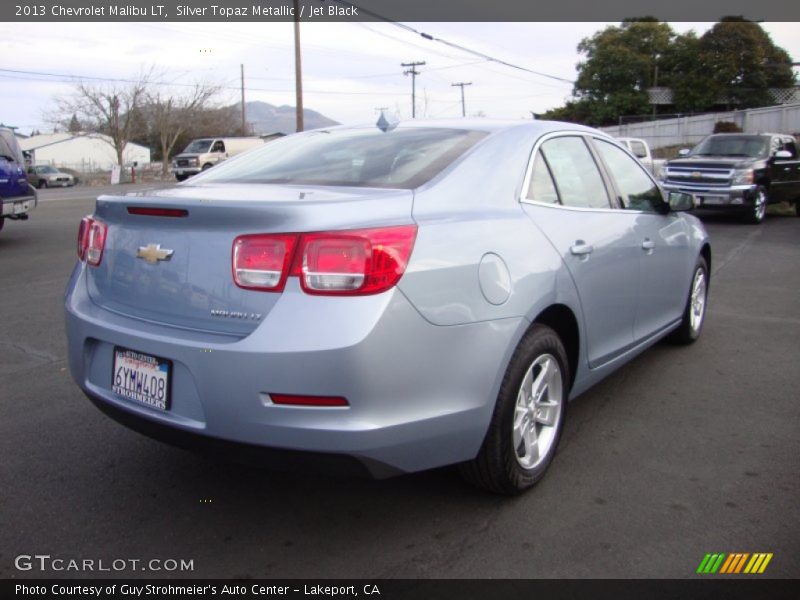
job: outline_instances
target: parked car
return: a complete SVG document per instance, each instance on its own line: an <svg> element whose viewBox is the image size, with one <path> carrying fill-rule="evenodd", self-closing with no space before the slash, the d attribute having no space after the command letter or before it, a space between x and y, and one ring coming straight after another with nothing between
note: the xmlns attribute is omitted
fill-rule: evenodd
<svg viewBox="0 0 800 600"><path fill-rule="evenodd" d="M65 295L70 374L99 409L140 432L181 445L263 451L283 464L300 455L316 466L354 459L377 477L459 463L467 479L496 492L515 493L534 485L552 462L570 400L664 337L691 344L701 334L712 260L708 238L700 221L685 212L693 207L691 196L678 193L667 197L636 158L598 130L565 123L466 121L414 121L386 131L373 127L340 127L292 135L218 166L178 187L125 196L103 196L79 228L78 260Z"/></svg>
<svg viewBox="0 0 800 600"><path fill-rule="evenodd" d="M29 185L24 169L25 163L23 155L12 129L0 128L0 231L3 227L6 220L28 220L28 214L37 204L36 191Z"/></svg>
<svg viewBox="0 0 800 600"><path fill-rule="evenodd" d="M59 187L70 187L75 185L75 180L72 174L59 170L53 166L45 165L33 166L28 168L28 175L29 179L33 185L38 188Z"/></svg>
<svg viewBox="0 0 800 600"><path fill-rule="evenodd" d="M759 224L763 221L768 204L786 201L794 204L796 212L800 217L800 161L795 140L792 136L781 134L714 134L707 137L694 148L680 150L681 158L669 161L663 172L665 190L688 192L694 195L697 206L704 209L737 211L745 222Z"/></svg>
<svg viewBox="0 0 800 600"><path fill-rule="evenodd" d="M209 168L231 157L264 144L265 140L260 137L232 137L228 138L204 138L193 140L182 152L173 158L171 170L178 181L183 181L189 177Z"/></svg>
<svg viewBox="0 0 800 600"><path fill-rule="evenodd" d="M657 159L653 157L650 147L646 140L635 138L617 138L617 142L626 148L658 179L666 162L664 159Z"/></svg>

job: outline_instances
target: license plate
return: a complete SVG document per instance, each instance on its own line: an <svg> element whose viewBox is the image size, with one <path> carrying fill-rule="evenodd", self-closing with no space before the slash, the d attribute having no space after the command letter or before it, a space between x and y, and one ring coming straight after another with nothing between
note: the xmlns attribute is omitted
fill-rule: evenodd
<svg viewBox="0 0 800 600"><path fill-rule="evenodd" d="M170 383L172 364L169 360L123 348L115 347L112 376L112 391L121 396L159 410L166 411L169 407L169 401Z"/></svg>
<svg viewBox="0 0 800 600"><path fill-rule="evenodd" d="M21 214L29 211L30 204L30 200L25 202L19 203L14 204L14 214Z"/></svg>
<svg viewBox="0 0 800 600"><path fill-rule="evenodd" d="M701 204L706 205L719 205L724 203L725 198L722 196L700 196Z"/></svg>

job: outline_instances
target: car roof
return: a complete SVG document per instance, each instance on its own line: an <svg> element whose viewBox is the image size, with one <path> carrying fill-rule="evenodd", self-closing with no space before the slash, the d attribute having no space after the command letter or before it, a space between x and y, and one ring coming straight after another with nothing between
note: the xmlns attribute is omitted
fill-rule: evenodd
<svg viewBox="0 0 800 600"><path fill-rule="evenodd" d="M507 120L480 118L457 118L455 119L417 119L400 121L396 126L397 129L428 128L463 129L493 133L514 129L527 129L534 133L542 134L554 131L576 131L588 133L600 134L605 137L610 136L598 130L578 124L556 121L534 120ZM317 131L373 128L377 126L373 123L363 123L355 125L344 125L317 129Z"/></svg>

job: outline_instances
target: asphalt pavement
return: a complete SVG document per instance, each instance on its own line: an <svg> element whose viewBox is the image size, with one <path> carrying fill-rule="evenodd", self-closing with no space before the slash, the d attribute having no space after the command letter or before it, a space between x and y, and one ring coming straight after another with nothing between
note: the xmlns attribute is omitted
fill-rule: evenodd
<svg viewBox="0 0 800 600"><path fill-rule="evenodd" d="M310 578L345 577L501 578L580 577L692 578L706 552L768 552L774 555L763 577L800 577L800 392L800 218L770 215L762 226L747 226L723 215L706 218L713 246L710 306L702 338L692 347L658 345L570 404L560 450L546 478L531 492L513 499L494 496L465 485L452 467L381 481L312 476L214 462L142 437L105 417L81 394L67 372L62 297L75 258L75 238L79 219L93 210L92 187L43 191L40 204L27 222L6 222L0 243L0 578L113 576L117 573L19 570L14 561L20 555L49 555L53 558L105 561L157 558L194 561L192 572L123 570L118 575L170 577Z"/></svg>

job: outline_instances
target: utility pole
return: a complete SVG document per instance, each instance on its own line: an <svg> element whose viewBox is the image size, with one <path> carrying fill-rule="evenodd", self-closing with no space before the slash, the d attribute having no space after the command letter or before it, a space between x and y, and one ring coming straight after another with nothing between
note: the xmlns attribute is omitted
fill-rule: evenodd
<svg viewBox="0 0 800 600"><path fill-rule="evenodd" d="M293 0L294 12L294 35L295 57L296 98L296 131L301 133L304 129L304 116L302 86L302 74L300 44L300 17L299 0Z"/></svg>
<svg viewBox="0 0 800 600"><path fill-rule="evenodd" d="M245 65L241 64L241 125L242 135L247 136L246 121L245 93L244 72L244 66Z"/></svg>
<svg viewBox="0 0 800 600"><path fill-rule="evenodd" d="M412 75L412 119L415 118L416 111L415 110L415 77L421 73L415 70L415 67L427 64L423 61L416 61L418 62L402 63L401 64L402 67L408 67L408 69L404 71L404 75Z"/></svg>
<svg viewBox="0 0 800 600"><path fill-rule="evenodd" d="M472 82L460 82L451 84L451 87L460 87L461 89L462 118L466 116L465 108L465 104L464 87L467 86L472 85Z"/></svg>

